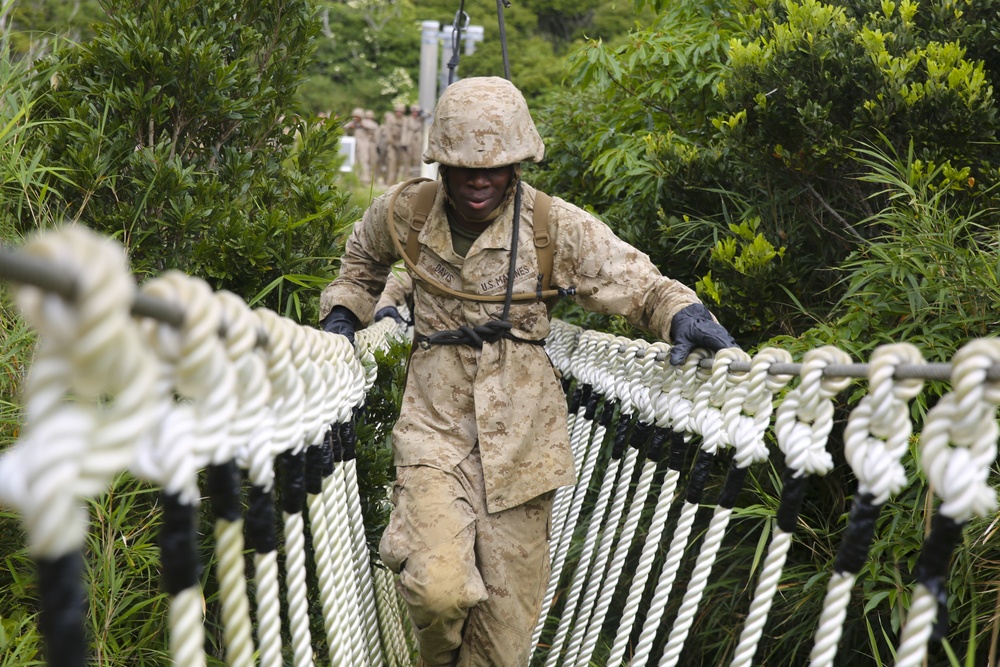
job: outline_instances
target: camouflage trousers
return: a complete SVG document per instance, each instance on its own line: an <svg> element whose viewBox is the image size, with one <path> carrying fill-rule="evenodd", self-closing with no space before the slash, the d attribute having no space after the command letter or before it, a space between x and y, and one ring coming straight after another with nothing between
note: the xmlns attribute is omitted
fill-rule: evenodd
<svg viewBox="0 0 1000 667"><path fill-rule="evenodd" d="M398 575L397 585L413 621L423 662L428 665L456 665L460 667L523 667L528 664L532 632L538 617L549 573L548 535L554 492L549 492L515 508L492 514L487 512L481 460L477 446L469 456L451 471L424 466L398 467L393 492L393 512L380 544L381 559Z"/></svg>

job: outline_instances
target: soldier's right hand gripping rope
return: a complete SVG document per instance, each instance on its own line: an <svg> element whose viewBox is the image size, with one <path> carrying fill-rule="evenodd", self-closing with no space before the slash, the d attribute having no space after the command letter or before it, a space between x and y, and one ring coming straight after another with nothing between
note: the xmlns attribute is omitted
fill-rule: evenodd
<svg viewBox="0 0 1000 667"><path fill-rule="evenodd" d="M724 327L715 321L707 307L701 304L691 304L673 315L670 332L673 343L670 356L670 363L675 366L683 364L694 347L701 347L714 352L727 347L738 347L736 342Z"/></svg>
<svg viewBox="0 0 1000 667"><path fill-rule="evenodd" d="M324 331L345 336L350 341L353 346L355 342L355 331L357 326L358 320L354 313L346 307L337 305L333 307L322 323Z"/></svg>

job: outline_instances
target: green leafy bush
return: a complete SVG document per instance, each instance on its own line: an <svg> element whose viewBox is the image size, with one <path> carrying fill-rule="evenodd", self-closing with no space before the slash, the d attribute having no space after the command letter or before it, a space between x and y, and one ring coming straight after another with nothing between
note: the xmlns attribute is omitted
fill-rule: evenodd
<svg viewBox="0 0 1000 667"><path fill-rule="evenodd" d="M355 213L346 195L336 187L339 127L298 113L294 95L320 25L306 0L261 3L238 0L118 0L108 1L108 24L95 26L96 38L79 45L67 45L52 56L36 82L36 114L66 121L37 134L44 163L60 170L63 181L51 184L63 193L70 217L119 239L126 247L134 271L145 277L173 268L208 279L216 289L227 289L303 321L315 320L313 291L331 278L331 258L338 256L340 240Z"/></svg>

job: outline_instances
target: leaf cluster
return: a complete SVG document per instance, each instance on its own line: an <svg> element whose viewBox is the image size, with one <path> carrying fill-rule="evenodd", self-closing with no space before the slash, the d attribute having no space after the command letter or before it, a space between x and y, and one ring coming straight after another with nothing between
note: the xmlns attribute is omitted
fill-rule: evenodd
<svg viewBox="0 0 1000 667"><path fill-rule="evenodd" d="M338 255L338 243L354 213L346 196L336 188L338 127L297 112L294 95L320 26L305 0L263 3L223 0L209 2L110 0L105 5L109 19L89 42L61 47L37 72L33 84L35 117L66 122L44 124L34 137L44 163L60 171L61 182L50 184L64 196L66 216L119 239L127 249L134 272L151 276L172 268L208 279L216 289L227 289L298 318L313 319L311 300L302 296L331 277L330 258Z"/></svg>

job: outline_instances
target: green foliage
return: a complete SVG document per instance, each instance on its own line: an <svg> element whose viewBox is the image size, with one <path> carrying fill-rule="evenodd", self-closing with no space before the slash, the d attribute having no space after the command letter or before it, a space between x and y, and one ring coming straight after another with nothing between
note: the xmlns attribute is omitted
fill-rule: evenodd
<svg viewBox="0 0 1000 667"><path fill-rule="evenodd" d="M420 43L419 18L412 3L407 0L393 1L372 0L364 2L318 2L323 28L317 43L317 54L307 68L307 77L300 93L307 108L316 113L330 111L342 118L347 118L350 110L357 106L383 111L390 110L394 103L416 102Z"/></svg>
<svg viewBox="0 0 1000 667"><path fill-rule="evenodd" d="M104 19L105 15L98 0L76 0L69 2L62 0L5 0L0 7L0 20L5 19L4 27L6 31L5 46L9 47L12 57L29 63L49 52L54 45L64 39L75 42L93 37L91 25Z"/></svg>
<svg viewBox="0 0 1000 667"><path fill-rule="evenodd" d="M956 178L944 164L927 171L918 161L912 149L900 156L863 148L864 162L871 170L864 180L879 187L879 196L889 203L870 221L882 234L857 250L844 265L846 286L834 320L823 328L836 337L842 347L863 357L877 344L902 339L918 345L927 359L948 360L957 348L969 339L993 334L996 304L1000 301L1000 282L996 238L993 230L996 210L980 209L971 212L951 201L950 194Z"/></svg>
<svg viewBox="0 0 1000 667"><path fill-rule="evenodd" d="M189 0L117 0L107 3L109 23L97 26L94 40L60 49L36 79L36 107L48 119L68 119L37 134L38 145L47 148L43 162L61 170L65 182L58 183L72 218L119 239L126 246L134 272L152 276L172 267L208 279L214 288L229 290L303 321L314 320L312 291L331 277L330 258L339 255L338 243L354 213L345 195L335 187L339 127L296 113L293 97L320 26L305 0L264 3L224 0L206 3Z"/></svg>
<svg viewBox="0 0 1000 667"><path fill-rule="evenodd" d="M323 29L315 61L308 69L307 80L301 91L304 105L313 112L328 112L343 119L355 105L373 109L379 117L396 103L410 104L417 102L422 21L437 21L449 36L459 4L451 0L326 0L318 3ZM584 0L580 2L517 2L503 12L512 79L531 101L561 87L562 69L561 56L573 45L586 37L610 39L626 32L635 18L611 0ZM492 0L467 0L463 6L471 24L484 27L484 40L476 45L475 54L461 54L458 76L504 76L496 2ZM438 60L439 71L447 65Z"/></svg>
<svg viewBox="0 0 1000 667"><path fill-rule="evenodd" d="M996 50L981 46L991 30L978 3L919 6L905 3L739 2L691 3L648 3L659 19L614 47L592 40L569 59L574 83L584 88L558 99L539 114L549 160L531 175L538 185L599 213L621 237L646 251L665 274L701 288L745 346L761 342L778 333L800 334L836 308L846 288L840 272L845 260L883 232L876 213L887 204L876 184L857 176L868 172L864 147L887 142L890 151L906 153L912 140L914 176L939 168L950 184L939 202L961 215L995 208L996 107L991 86ZM740 270L729 257L743 257L742 242L733 226L754 228L760 250L784 248L784 254L767 262L769 274Z"/></svg>
<svg viewBox="0 0 1000 667"><path fill-rule="evenodd" d="M759 230L761 219L754 217L728 225L730 234L719 239L711 250L709 264L711 268L694 286L700 298L721 318L729 324L730 332L737 337L751 340L768 332L775 334L792 329L788 323L792 316L785 304L785 291L796 282L796 276L788 270L784 261L785 247L775 248Z"/></svg>
<svg viewBox="0 0 1000 667"><path fill-rule="evenodd" d="M164 631L163 619L169 614L169 595L160 589L160 552L157 538L161 523L161 511L158 503L159 491L122 474L111 486L109 492L99 499L89 503L92 523L88 534L85 585L88 592L88 630L97 664L109 666L156 665L169 660L168 643L169 634Z"/></svg>
<svg viewBox="0 0 1000 667"><path fill-rule="evenodd" d="M396 339L387 351L376 351L375 357L378 368L376 380L366 397L365 405L357 426L358 436L357 459L359 485L361 493L367 537L373 560L378 561L378 543L388 522L389 510L389 490L395 477L393 465L391 442L391 430L400 411L410 349L409 343Z"/></svg>

